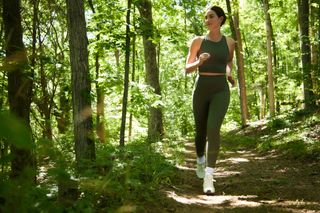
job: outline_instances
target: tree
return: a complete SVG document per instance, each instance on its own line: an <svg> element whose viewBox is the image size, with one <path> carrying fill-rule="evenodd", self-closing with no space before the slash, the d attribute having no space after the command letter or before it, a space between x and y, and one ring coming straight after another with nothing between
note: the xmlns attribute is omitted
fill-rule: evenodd
<svg viewBox="0 0 320 213"><path fill-rule="evenodd" d="M105 143L105 117L104 115L105 105L104 101L105 97L103 88L100 85L99 79L100 75L100 61L99 63L100 57L100 50L97 46L95 54L95 66L96 82L95 87L96 85L97 104L96 111L97 109L96 124L96 129L97 135L101 143ZM89 0L88 2L93 13L96 14L96 11L93 4L92 0ZM100 32L96 37L96 41L100 41ZM99 25L97 24L98 29L99 29Z"/></svg>
<svg viewBox="0 0 320 213"><path fill-rule="evenodd" d="M127 104L128 100L129 80L129 75L130 67L129 69L130 63L130 16L131 4L131 0L128 0L127 4L128 4L127 8L126 23L126 38L125 61L125 69L124 84L124 88L122 104L122 117L120 135L120 146L124 146L125 133L126 121Z"/></svg>
<svg viewBox="0 0 320 213"><path fill-rule="evenodd" d="M86 26L84 8L84 4L82 0L67 0L67 6L68 28L69 35L70 57L72 76L72 94L73 116L74 133L75 143L75 149L77 165L80 170L83 168L83 161L88 160L90 161L95 159L95 145L93 135L92 110L91 107L91 98L90 94L91 90L88 63L88 42L86 34Z"/></svg>
<svg viewBox="0 0 320 213"><path fill-rule="evenodd" d="M320 78L319 80L320 72L320 57L319 59L320 53L319 49L320 47L319 43L320 41L320 34L319 36L320 30L320 11L319 6L320 8L320 3L316 4L317 0L313 0L311 1L310 18L310 38L312 39L311 46L311 58L312 78L313 90L316 96L319 97L320 95Z"/></svg>
<svg viewBox="0 0 320 213"><path fill-rule="evenodd" d="M245 81L245 73L243 51L242 41L239 23L238 3L239 2L235 1L235 4L237 8L233 15L230 4L230 0L226 0L227 8L228 8L228 12L230 16L230 25L233 36L235 38L236 42L236 55L238 71L238 78L240 93L241 118L242 123L242 127L245 127L247 124L247 120L249 116L248 108L247 103L246 84Z"/></svg>
<svg viewBox="0 0 320 213"><path fill-rule="evenodd" d="M311 71L311 66L310 68L311 60L311 50L310 46L309 29L309 0L298 0L298 17L300 29L300 36L301 54L301 58L303 77L303 91L304 95L305 107L306 109L310 108L315 107L315 99L313 91Z"/></svg>
<svg viewBox="0 0 320 213"><path fill-rule="evenodd" d="M275 107L274 88L273 68L272 63L272 38L273 36L271 19L269 11L269 1L267 0L263 0L263 6L265 17L265 21L267 37L267 50L268 60L267 64L268 82L268 95L269 105L270 115L271 117L275 116Z"/></svg>
<svg viewBox="0 0 320 213"><path fill-rule="evenodd" d="M6 55L5 62L5 68L8 72L8 95L10 110L11 113L20 119L23 124L30 132L25 139L26 146L20 147L12 143L10 148L13 158L11 162L11 178L21 177L25 171L30 169L35 170L35 162L32 155L32 147L33 141L31 137L30 116L30 110L32 94L32 89L33 81L32 83L33 74L27 68L28 63L26 50L23 41L23 34L21 22L20 5L20 0L14 0L10 1L2 0L3 10L3 19L5 31L5 51ZM35 174L31 175L29 180L34 180Z"/></svg>
<svg viewBox="0 0 320 213"><path fill-rule="evenodd" d="M145 61L146 75L146 80L147 84L151 86L154 90L155 94L161 96L161 91L159 79L159 70L156 58L157 56L156 49L156 45L154 42L155 37L154 32L153 20L152 13L152 5L151 1L147 0L140 0L137 2L137 6L140 13L142 19L141 22L143 40ZM163 126L163 119L162 110L160 107L156 107L150 106L150 113L148 121L148 138L152 141L162 138L164 133Z"/></svg>

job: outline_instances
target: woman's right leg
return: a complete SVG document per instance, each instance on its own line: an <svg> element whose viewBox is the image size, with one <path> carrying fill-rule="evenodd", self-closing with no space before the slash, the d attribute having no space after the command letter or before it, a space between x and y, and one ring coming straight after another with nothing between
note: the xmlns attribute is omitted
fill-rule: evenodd
<svg viewBox="0 0 320 213"><path fill-rule="evenodd" d="M206 142L207 134L207 126L208 108L209 106L206 100L204 99L205 95L200 92L201 91L195 90L193 96L193 111L195 123L195 142L197 157L201 157L205 155Z"/></svg>

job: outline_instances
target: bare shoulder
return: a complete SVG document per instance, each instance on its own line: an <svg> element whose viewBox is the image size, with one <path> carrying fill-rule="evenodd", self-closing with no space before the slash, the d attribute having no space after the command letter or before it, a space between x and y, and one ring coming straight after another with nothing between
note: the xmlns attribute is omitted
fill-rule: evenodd
<svg viewBox="0 0 320 213"><path fill-rule="evenodd" d="M232 46L234 46L236 42L233 38L229 37L226 37L227 43Z"/></svg>
<svg viewBox="0 0 320 213"><path fill-rule="evenodd" d="M191 41L191 45L194 46L200 46L201 43L204 37L202 36L198 36L194 37Z"/></svg>

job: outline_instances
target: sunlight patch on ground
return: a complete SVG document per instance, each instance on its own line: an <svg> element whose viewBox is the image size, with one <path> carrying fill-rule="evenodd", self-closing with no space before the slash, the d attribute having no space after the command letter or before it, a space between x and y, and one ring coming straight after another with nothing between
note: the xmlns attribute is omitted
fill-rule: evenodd
<svg viewBox="0 0 320 213"><path fill-rule="evenodd" d="M192 197L185 195L178 195L173 191L167 191L167 195L168 197L173 199L178 202L184 204L189 204L189 205L193 204L214 205L223 205L227 204L231 206L242 207L256 207L261 205L262 204L257 202L246 200L247 199L252 199L258 197L254 195L242 196L221 195L217 196L197 195L199 196Z"/></svg>
<svg viewBox="0 0 320 213"><path fill-rule="evenodd" d="M189 150L185 149L183 152L186 154L195 154L195 151L193 150Z"/></svg>
<svg viewBox="0 0 320 213"><path fill-rule="evenodd" d="M203 195L192 196L184 194L185 195L179 195L172 191L166 191L168 197L182 204L189 205L209 205L207 206L216 205L220 205L232 207L252 207L250 208L258 207L262 205L268 205L278 207L282 207L288 209L291 207L294 207L291 212L300 212L305 208L303 212L317 212L308 209L307 206L319 206L319 202L310 202L299 200L294 201L292 200L258 200L256 199L259 197L255 195L241 195L237 196L227 195L215 195L211 196ZM295 209L297 207L300 209ZM255 200L257 201L252 201Z"/></svg>
<svg viewBox="0 0 320 213"><path fill-rule="evenodd" d="M136 212L137 207L134 205L132 205L128 204L130 205L125 205L120 207L117 211L117 213L127 213Z"/></svg>
<svg viewBox="0 0 320 213"><path fill-rule="evenodd" d="M196 163L196 158L186 158L185 161L186 162Z"/></svg>
<svg viewBox="0 0 320 213"><path fill-rule="evenodd" d="M285 208L288 212L290 212L289 211L293 213L298 212L296 213L304 212L313 213L320 212L317 210L312 210L308 209L311 207L312 208L319 209L320 207L320 203L318 202L313 202L298 200L292 201L294 200L261 200L260 203L266 205L281 207ZM299 209L296 209L297 208Z"/></svg>
<svg viewBox="0 0 320 213"><path fill-rule="evenodd" d="M217 177L221 178L226 177L233 176L241 174L241 172L237 171L217 171L214 173L215 177L219 178Z"/></svg>
<svg viewBox="0 0 320 213"><path fill-rule="evenodd" d="M181 170L188 170L195 171L195 168L191 168L187 166L178 165L177 163L176 167Z"/></svg>
<svg viewBox="0 0 320 213"><path fill-rule="evenodd" d="M228 158L226 159L218 161L221 162L230 162L234 164L242 163L245 162L249 162L249 160L245 158Z"/></svg>

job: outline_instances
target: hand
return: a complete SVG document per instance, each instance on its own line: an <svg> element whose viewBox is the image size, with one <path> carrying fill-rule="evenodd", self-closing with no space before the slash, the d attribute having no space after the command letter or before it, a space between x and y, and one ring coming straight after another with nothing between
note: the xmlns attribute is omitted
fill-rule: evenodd
<svg viewBox="0 0 320 213"><path fill-rule="evenodd" d="M235 81L232 76L228 75L227 78L227 79L232 86L233 88L235 85Z"/></svg>
<svg viewBox="0 0 320 213"><path fill-rule="evenodd" d="M200 54L199 58L200 64L201 64L209 58L210 58L210 54L208 53L203 53L201 54Z"/></svg>

